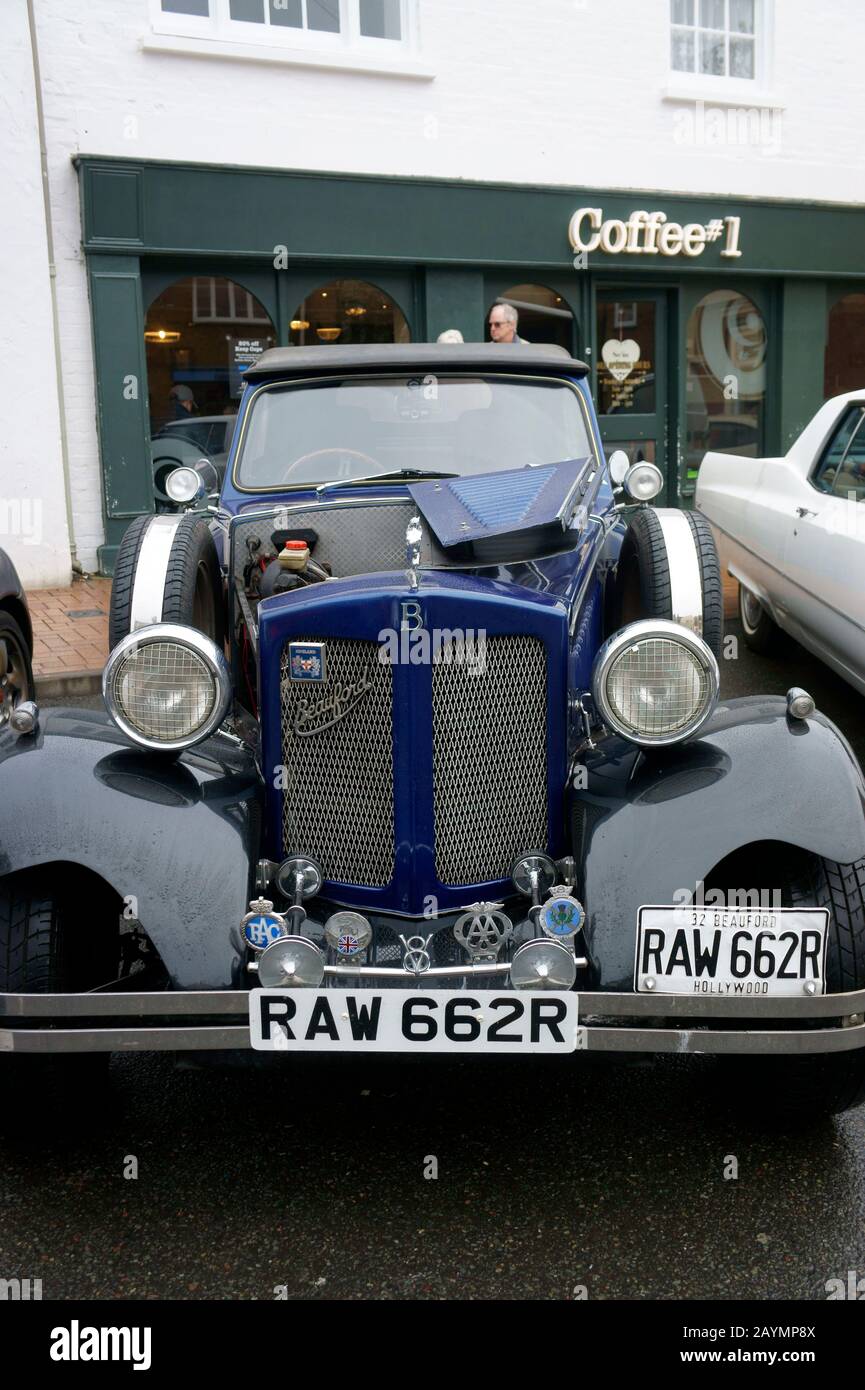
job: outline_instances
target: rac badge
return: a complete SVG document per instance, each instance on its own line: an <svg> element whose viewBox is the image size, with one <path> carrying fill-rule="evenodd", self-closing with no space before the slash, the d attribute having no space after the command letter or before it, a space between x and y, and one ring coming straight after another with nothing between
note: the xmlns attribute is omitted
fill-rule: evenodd
<svg viewBox="0 0 865 1390"><path fill-rule="evenodd" d="M585 911L581 903L575 898L571 896L567 888L561 886L550 889L550 899L540 908L539 921L544 932L552 938L560 939L573 937L582 927L585 921Z"/></svg>
<svg viewBox="0 0 865 1390"><path fill-rule="evenodd" d="M243 937L247 945L255 951L261 951L281 937L289 935L289 930L285 917L273 911L273 902L263 898L250 901L251 911L241 919L241 928Z"/></svg>

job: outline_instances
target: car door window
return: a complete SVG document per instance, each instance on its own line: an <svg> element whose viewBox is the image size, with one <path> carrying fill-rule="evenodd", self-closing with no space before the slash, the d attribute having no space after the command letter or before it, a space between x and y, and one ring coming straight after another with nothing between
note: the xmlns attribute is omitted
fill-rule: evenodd
<svg viewBox="0 0 865 1390"><path fill-rule="evenodd" d="M865 407L857 404L846 413L818 464L811 478L812 485L821 492L837 497L865 500Z"/></svg>

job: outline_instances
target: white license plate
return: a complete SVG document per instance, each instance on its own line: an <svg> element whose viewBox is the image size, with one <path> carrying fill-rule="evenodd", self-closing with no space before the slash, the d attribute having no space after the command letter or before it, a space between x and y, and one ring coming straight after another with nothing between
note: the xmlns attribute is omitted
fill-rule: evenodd
<svg viewBox="0 0 865 1390"><path fill-rule="evenodd" d="M829 911L821 908L804 909L644 906L639 909L635 982L638 992L732 996L790 996L825 993L825 960Z"/></svg>
<svg viewBox="0 0 865 1390"><path fill-rule="evenodd" d="M368 1052L431 1053L435 1052L538 1053L572 1052L577 1048L578 995L548 991L516 991L380 989L258 989L250 991L250 1032L253 1049L269 1051Z"/></svg>

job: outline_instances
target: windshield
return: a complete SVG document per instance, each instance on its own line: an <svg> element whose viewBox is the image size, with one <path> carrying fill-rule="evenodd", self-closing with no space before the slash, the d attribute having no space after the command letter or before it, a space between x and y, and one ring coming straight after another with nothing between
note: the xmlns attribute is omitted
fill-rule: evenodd
<svg viewBox="0 0 865 1390"><path fill-rule="evenodd" d="M414 474L476 474L592 456L593 451L586 412L579 392L567 382L534 378L428 377L361 378L269 388L256 395L246 424L235 473L237 485L250 490L315 485L331 481L357 481L379 474L409 470Z"/></svg>

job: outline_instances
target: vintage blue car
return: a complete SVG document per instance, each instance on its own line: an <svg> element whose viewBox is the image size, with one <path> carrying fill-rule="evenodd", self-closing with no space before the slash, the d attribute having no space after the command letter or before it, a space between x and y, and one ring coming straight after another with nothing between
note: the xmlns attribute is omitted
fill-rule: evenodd
<svg viewBox="0 0 865 1390"><path fill-rule="evenodd" d="M711 531L701 515L649 505L663 483L655 466L604 455L584 365L553 346L425 344L271 349L249 369L222 491L207 504L207 469L180 468L166 484L179 512L136 519L117 558L104 689L107 712L22 710L1 742L0 1041L9 1070L26 1063L69 1068L114 1050L545 1053L583 1051L753 1054L747 1074L755 1095L802 1116L856 1104L865 1080L865 786L849 745L804 692L719 702L719 661L724 661L721 580Z"/></svg>

